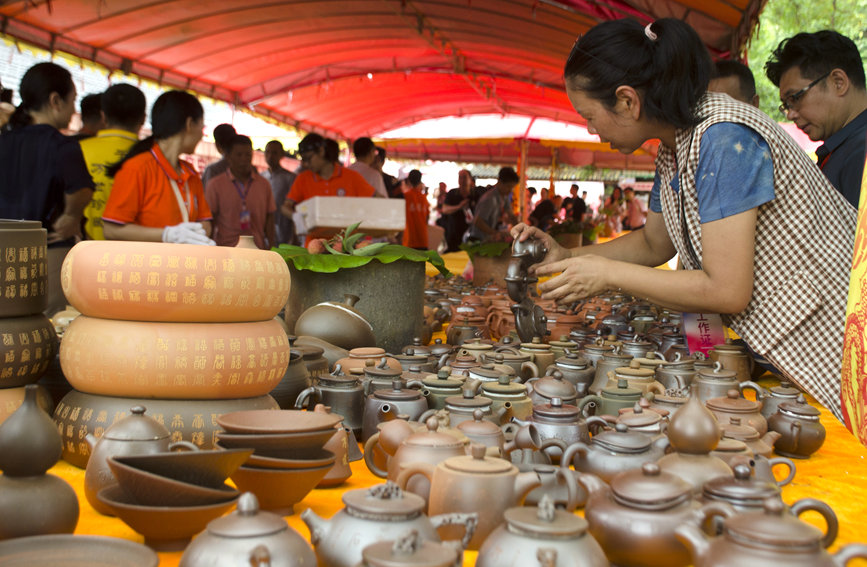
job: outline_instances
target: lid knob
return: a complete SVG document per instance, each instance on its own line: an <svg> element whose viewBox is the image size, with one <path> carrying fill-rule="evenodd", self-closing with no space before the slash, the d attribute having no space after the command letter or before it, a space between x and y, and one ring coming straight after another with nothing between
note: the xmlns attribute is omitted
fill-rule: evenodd
<svg viewBox="0 0 867 567"><path fill-rule="evenodd" d="M498 379L498 383L501 385L507 385L511 383L511 381L510 376L503 374L501 375L500 375Z"/></svg>
<svg viewBox="0 0 867 567"><path fill-rule="evenodd" d="M477 408L473 412L473 418L475 422L480 422L484 419L484 414L482 410Z"/></svg>
<svg viewBox="0 0 867 567"><path fill-rule="evenodd" d="M237 513L242 516L255 516L259 511L259 505L257 497L251 492L245 492L240 497L237 506Z"/></svg>
<svg viewBox="0 0 867 567"><path fill-rule="evenodd" d="M555 516L555 506L554 501L548 493L545 493L539 503L537 509L537 518L541 521L548 523L554 522Z"/></svg>
<svg viewBox="0 0 867 567"><path fill-rule="evenodd" d="M751 476L751 467L747 464L742 462L737 464L733 467L734 477L738 480L742 481L749 480Z"/></svg>
<svg viewBox="0 0 867 567"><path fill-rule="evenodd" d="M629 366L632 369L637 369L641 367L640 362L634 359L630 361Z"/></svg>
<svg viewBox="0 0 867 567"><path fill-rule="evenodd" d="M659 476L661 472L660 466L656 463L651 462L647 462L642 465L642 472L644 476Z"/></svg>
<svg viewBox="0 0 867 567"><path fill-rule="evenodd" d="M553 397L550 402L550 406L553 407L562 407L563 403L561 398L559 397Z"/></svg>
<svg viewBox="0 0 867 567"><path fill-rule="evenodd" d="M425 423L429 433L435 433L439 426L439 421L436 416L432 416L427 419Z"/></svg>
<svg viewBox="0 0 867 567"><path fill-rule="evenodd" d="M629 387L629 385L627 379L621 378L620 377L617 381L617 388L620 389L625 389Z"/></svg>
<svg viewBox="0 0 867 567"><path fill-rule="evenodd" d="M741 396L740 395L739 391L734 389L729 389L727 392L727 397L730 399L737 399Z"/></svg>
<svg viewBox="0 0 867 567"><path fill-rule="evenodd" d="M138 405L131 408L130 411L133 415L142 415L146 412L146 408L144 406Z"/></svg>
<svg viewBox="0 0 867 567"><path fill-rule="evenodd" d="M480 443L472 443L470 446L470 454L474 460L482 460L485 458L487 447Z"/></svg>
<svg viewBox="0 0 867 567"><path fill-rule="evenodd" d="M450 368L448 367L443 367L438 370L437 374L437 378L440 379L448 379L450 374Z"/></svg>

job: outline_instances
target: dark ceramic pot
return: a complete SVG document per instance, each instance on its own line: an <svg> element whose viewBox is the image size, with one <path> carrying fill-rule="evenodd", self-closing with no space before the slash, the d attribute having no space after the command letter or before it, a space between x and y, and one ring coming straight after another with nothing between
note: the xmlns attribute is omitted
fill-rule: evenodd
<svg viewBox="0 0 867 567"><path fill-rule="evenodd" d="M173 400L124 398L87 394L74 390L65 396L54 412L54 420L63 439L63 459L80 468L86 467L91 451L86 439L87 433L99 438L109 426L130 414L130 408L139 405L147 407L147 414L164 425L170 432L171 442L188 441L205 450L215 448L216 433L222 430L215 418L225 413L245 410L264 409L278 409L278 404L270 395L253 398L225 400Z"/></svg>
<svg viewBox="0 0 867 567"><path fill-rule="evenodd" d="M46 371L58 353L58 340L53 326L50 320L41 314L0 319L0 370L0 388L18 387L36 382Z"/></svg>
<svg viewBox="0 0 867 567"><path fill-rule="evenodd" d="M0 474L0 540L36 535L72 533L75 529L79 516L79 504L75 491L65 480L50 474L22 477L13 477Z"/></svg>
<svg viewBox="0 0 867 567"><path fill-rule="evenodd" d="M40 313L45 310L47 303L47 232L38 221L24 221L0 219L0 317L16 317Z"/></svg>
<svg viewBox="0 0 867 567"><path fill-rule="evenodd" d="M295 406L295 402L301 392L308 388L310 384L308 369L300 352L290 352L290 360L283 377L270 393L270 394L277 402L281 409L293 409Z"/></svg>
<svg viewBox="0 0 867 567"><path fill-rule="evenodd" d="M61 458L61 440L59 434L47 412L38 403L39 386L31 384L25 387L25 396L21 405L0 427L0 468L6 477L18 477L42 475Z"/></svg>
<svg viewBox="0 0 867 567"><path fill-rule="evenodd" d="M18 409L24 399L25 395L25 386L20 387L0 389L0 424L4 423L6 419ZM37 395L40 405L50 414L54 408L51 398L46 390L40 386Z"/></svg>

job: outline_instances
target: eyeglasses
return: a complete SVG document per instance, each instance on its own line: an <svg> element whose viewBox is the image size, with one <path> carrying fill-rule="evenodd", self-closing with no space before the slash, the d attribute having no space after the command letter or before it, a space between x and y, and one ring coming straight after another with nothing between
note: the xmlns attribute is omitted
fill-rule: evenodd
<svg viewBox="0 0 867 567"><path fill-rule="evenodd" d="M777 109L785 116L789 110L797 106L805 94L813 87L828 77L831 73L829 72L818 78L800 90L785 97Z"/></svg>

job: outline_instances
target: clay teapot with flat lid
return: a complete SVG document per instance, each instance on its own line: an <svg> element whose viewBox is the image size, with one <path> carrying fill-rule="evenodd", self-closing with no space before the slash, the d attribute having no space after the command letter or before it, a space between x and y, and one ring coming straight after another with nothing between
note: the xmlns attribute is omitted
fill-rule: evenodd
<svg viewBox="0 0 867 567"><path fill-rule="evenodd" d="M593 435L589 443L578 441L569 445L561 459L561 466L574 466L575 470L593 474L608 482L621 472L638 469L646 462L655 462L663 456L669 444L669 440L663 436L655 438L643 433L631 431L623 424L615 424L614 428L610 428Z"/></svg>
<svg viewBox="0 0 867 567"><path fill-rule="evenodd" d="M590 532L599 543L612 563L648 567L686 567L690 562L690 555L675 536L677 527L684 524L696 525L713 516L729 513L731 509L724 504L716 503L702 504L693 499L690 485L676 476L662 470L655 463L646 462L638 468L620 473L610 479L610 486L597 476L583 473L578 480L589 493L584 515L587 520Z"/></svg>
<svg viewBox="0 0 867 567"><path fill-rule="evenodd" d="M855 558L867 558L867 545L853 544L843 547L833 556L826 551L836 537L836 529L830 529L824 534L817 528L802 521L788 512L784 502L773 497L763 501L763 512L744 512L730 515L722 523L722 534L711 538L696 525L681 525L676 530L677 538L688 548L695 567L778 567L782 565L789 567L841 567Z"/></svg>
<svg viewBox="0 0 867 567"><path fill-rule="evenodd" d="M532 355L520 352L517 348L508 347L496 350L494 353L485 353L480 357L481 363L492 363L496 365L505 365L512 369L511 374L519 377L522 382L533 377L539 376L539 371L538 367L532 360Z"/></svg>
<svg viewBox="0 0 867 567"><path fill-rule="evenodd" d="M761 436L768 432L767 421L761 413L761 402L746 399L740 396L740 391L731 388L724 397L713 398L706 400L705 405L717 418L720 423L727 423L732 418L739 418L741 423L754 428ZM753 383L745 381L741 386Z"/></svg>
<svg viewBox="0 0 867 567"><path fill-rule="evenodd" d="M574 385L565 379L563 374L558 369L553 369L543 377L537 378L532 378L526 381L526 386L527 394L532 401L534 405L542 404L550 402L554 397L559 398L565 403L574 403L578 397L578 393Z"/></svg>
<svg viewBox="0 0 867 567"><path fill-rule="evenodd" d="M642 358L649 352L655 350L655 344L643 338L636 333L626 340L622 340L621 351L624 355L628 355L634 358Z"/></svg>
<svg viewBox="0 0 867 567"><path fill-rule="evenodd" d="M393 381L391 389L378 390L369 395L365 401L362 428L362 442L366 442L377 431L377 424L388 419L402 415L408 416L409 420L416 420L428 409L427 402L424 396L424 392L407 387L413 384L405 384L400 378Z"/></svg>
<svg viewBox="0 0 867 567"><path fill-rule="evenodd" d="M596 361L594 378L588 389L590 393L599 394L603 389L609 385L609 374L618 368L627 366L632 362L633 358L631 355L621 352L621 346L615 345L610 352L603 353L601 357Z"/></svg>
<svg viewBox="0 0 867 567"><path fill-rule="evenodd" d="M781 498L781 487L783 483L754 476L747 458L739 458L733 465L734 476L717 478L705 483L702 492L702 500L707 501L718 501L727 502L738 512L753 511L762 511L765 500L769 498ZM792 510L795 515L799 515L808 509L818 511L824 516L829 517L834 516L831 520L836 525L836 516L828 506L823 504L820 510L812 505L815 501L811 499L804 504L793 503Z"/></svg>
<svg viewBox="0 0 867 567"><path fill-rule="evenodd" d="M473 414L476 409L480 410L486 418L499 426L510 418L509 409L502 406L497 412L493 412L493 400L485 396L476 394L477 383L464 384L462 395L447 397L444 410L448 411L451 427L457 427L462 421L473 420Z"/></svg>
<svg viewBox="0 0 867 567"><path fill-rule="evenodd" d="M694 359L690 358L682 358L678 352L673 361L658 366L655 371L656 380L662 384L666 390L673 389L682 390L690 387L696 374Z"/></svg>
<svg viewBox="0 0 867 567"><path fill-rule="evenodd" d="M626 379L629 386L641 390L642 394L653 392L657 394L665 394L665 387L655 379L655 371L641 367L640 363L633 359L629 364L629 366L619 367L614 370L614 378L609 380L608 386L616 386L618 379Z"/></svg>
<svg viewBox="0 0 867 567"><path fill-rule="evenodd" d="M338 365L332 373L321 374L313 380L313 385L299 393L294 405L295 409L301 409L308 405L319 403L330 407L332 411L344 417L343 425L359 434L362 428L365 393L358 376L343 374L342 368Z"/></svg>
<svg viewBox="0 0 867 567"><path fill-rule="evenodd" d="M590 384L594 382L595 370L589 360L582 356L576 352L569 350L562 356L555 360L554 368L560 372L565 380L572 384L575 388L579 398L589 393Z"/></svg>
<svg viewBox="0 0 867 567"><path fill-rule="evenodd" d="M781 455L794 458L807 458L821 447L825 439L826 431L819 419L820 411L807 403L803 395L799 394L795 402L781 402L777 411L768 421L768 428L781 434L774 444L776 452Z"/></svg>
<svg viewBox="0 0 867 567"><path fill-rule="evenodd" d="M712 398L726 397L728 390L734 389L739 390L740 384L738 380L735 371L724 369L720 362L716 362L713 369L698 369L693 381L693 392L700 400L703 403Z"/></svg>
<svg viewBox="0 0 867 567"><path fill-rule="evenodd" d="M729 421L720 425L723 438L735 439L744 442L747 446L754 454L766 457L770 457L773 450L773 446L776 440L781 436L778 432L772 431L768 431L763 436L753 427L742 422L741 418L737 417L729 417Z"/></svg>
<svg viewBox="0 0 867 567"><path fill-rule="evenodd" d="M362 560L355 567L459 567L462 563L462 550L459 544L453 541L438 543L423 538L413 529L392 541L380 541L370 544L361 550Z"/></svg>
<svg viewBox="0 0 867 567"><path fill-rule="evenodd" d="M532 355L533 361L538 368L539 374L545 374L549 366L553 365L556 357L551 346L543 342L540 337L533 337L531 342L522 343L519 350L524 353Z"/></svg>
<svg viewBox="0 0 867 567"><path fill-rule="evenodd" d="M715 362L720 362L724 368L735 372L738 381L742 382L750 380L752 376L752 371L754 364L753 358L746 351L744 346L727 341L726 343L715 345L708 353L710 359Z"/></svg>
<svg viewBox="0 0 867 567"><path fill-rule="evenodd" d="M282 517L266 511L260 511L258 501L253 493L243 493L239 499L236 510L228 515L211 521L204 532L199 535L189 544L180 560L179 567L198 567L204 565L216 567L236 567L240 565L268 565L272 567L307 567L316 564L316 557L313 550L304 538L288 525Z"/></svg>
<svg viewBox="0 0 867 567"><path fill-rule="evenodd" d="M761 413L767 419L777 411L780 403L785 402L795 402L801 391L792 386L791 382L783 381L779 385L766 389L762 389L760 399L762 403Z"/></svg>
<svg viewBox="0 0 867 567"><path fill-rule="evenodd" d="M451 376L449 367L443 367L438 370L436 376L430 375L422 380L423 387L428 392L426 396L429 409L443 409L445 406L445 401L449 396L461 395L461 390L465 381L465 377L461 376Z"/></svg>
<svg viewBox="0 0 867 567"><path fill-rule="evenodd" d="M602 337L597 337L591 342L585 342L582 349L582 355L589 360L595 367L605 353L614 351L614 347L612 345L606 344Z"/></svg>
<svg viewBox="0 0 867 567"><path fill-rule="evenodd" d="M560 398L555 397L548 403L534 405L531 417L525 421L512 417L512 422L522 427L530 424L534 425L546 454L553 459L559 458L563 453L564 448L580 441L585 443L590 442L590 426L604 426L608 423L603 418L596 416L584 416L585 407L593 401L586 397L579 401L577 405L564 403ZM551 443L550 440L558 440L560 443Z"/></svg>
<svg viewBox="0 0 867 567"><path fill-rule="evenodd" d="M525 419L532 414L533 402L527 394L526 387L519 383L511 381L511 377L507 375L501 375L497 382L483 382L479 383L481 394L492 401L492 410L495 414L503 408L507 409L510 416L519 419Z"/></svg>

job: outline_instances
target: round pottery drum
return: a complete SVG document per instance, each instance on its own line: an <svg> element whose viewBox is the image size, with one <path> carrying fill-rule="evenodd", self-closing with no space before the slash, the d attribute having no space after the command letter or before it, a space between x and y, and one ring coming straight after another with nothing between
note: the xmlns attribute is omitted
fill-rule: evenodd
<svg viewBox="0 0 867 567"><path fill-rule="evenodd" d="M290 360L288 339L279 322L273 320L245 323L177 323L122 321L89 317L81 315L72 321L61 343L60 360L64 375L73 387L82 392L111 396L174 399L220 399L257 397L269 393L282 379Z"/></svg>
<svg viewBox="0 0 867 567"><path fill-rule="evenodd" d="M36 382L47 370L57 354L57 337L51 321L41 314L26 316L0 319L0 388L16 387Z"/></svg>
<svg viewBox="0 0 867 567"><path fill-rule="evenodd" d="M113 319L179 322L227 322L260 321L271 319L279 313L289 296L290 280L287 264L276 252L232 247L117 241L83 241L73 247L64 261L61 274L63 290L69 302L84 315Z"/></svg>
<svg viewBox="0 0 867 567"><path fill-rule="evenodd" d="M267 395L254 398L225 400L176 400L127 398L93 395L73 390L59 403L54 413L54 419L62 436L63 448L63 459L75 466L85 468L91 451L84 437L89 433L100 439L108 426L129 415L132 407L142 405L147 409L146 415L160 422L171 432L171 442L182 441L191 442L203 450L215 449L216 433L222 429L215 420L222 414L246 410L279 409L275 400Z"/></svg>
<svg viewBox="0 0 867 567"><path fill-rule="evenodd" d="M0 317L15 317L40 313L47 307L47 232L38 221L25 221L0 219Z"/></svg>

